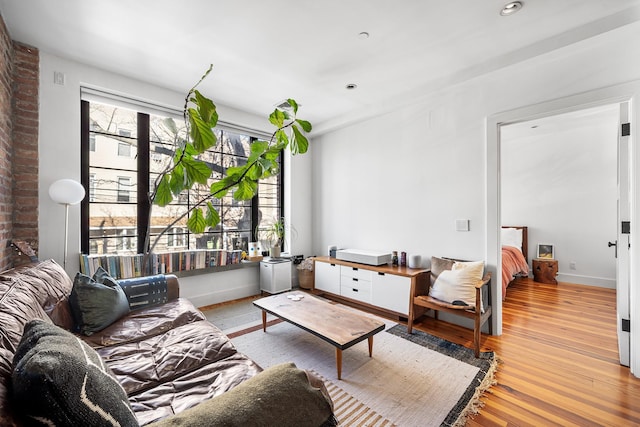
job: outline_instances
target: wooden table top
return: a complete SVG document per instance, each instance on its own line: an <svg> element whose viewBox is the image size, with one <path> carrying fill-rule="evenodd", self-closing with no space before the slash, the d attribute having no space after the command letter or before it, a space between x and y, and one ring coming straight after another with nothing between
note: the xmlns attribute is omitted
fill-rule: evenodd
<svg viewBox="0 0 640 427"><path fill-rule="evenodd" d="M309 294L293 291L270 296L254 301L253 304L261 309L295 325L321 338L342 350L346 349L363 340L385 329L385 324L380 321L318 298ZM298 302L287 297L291 295L304 295Z"/></svg>

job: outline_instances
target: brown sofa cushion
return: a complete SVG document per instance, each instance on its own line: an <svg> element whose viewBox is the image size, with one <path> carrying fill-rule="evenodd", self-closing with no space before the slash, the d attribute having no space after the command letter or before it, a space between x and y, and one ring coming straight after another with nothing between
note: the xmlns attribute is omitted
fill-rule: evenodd
<svg viewBox="0 0 640 427"><path fill-rule="evenodd" d="M333 415L333 404L322 388L312 387L305 371L299 369L292 363L285 363L271 367L227 392L219 396L178 414L149 425L153 427L187 426L192 427L227 426L227 427L264 426L295 427L314 426L333 426L338 425Z"/></svg>

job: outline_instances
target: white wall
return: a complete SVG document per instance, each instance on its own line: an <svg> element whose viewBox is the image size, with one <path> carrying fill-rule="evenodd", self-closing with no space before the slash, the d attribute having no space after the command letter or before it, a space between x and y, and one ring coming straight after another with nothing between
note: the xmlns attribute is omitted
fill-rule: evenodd
<svg viewBox="0 0 640 427"><path fill-rule="evenodd" d="M40 116L39 141L39 257L43 259L54 258L62 265L64 242L64 208L49 199L48 190L51 183L60 178L71 178L80 181L80 85L89 85L157 104L182 110L185 95L64 59L41 51L40 56ZM243 295L248 292L253 296L259 288L257 274L247 273L253 269L244 269L209 275L189 277L181 280L183 295L195 297L199 301L208 303L219 302L219 295ZM287 160L290 165L286 168L297 175L293 185L286 185L291 176L287 175L285 183L287 189L286 200L291 203L290 208L299 238L294 243L295 253L309 253L311 245L310 205L307 201L310 178L309 160L302 156ZM268 121L266 112L263 118L217 104L220 120L253 129L271 132L273 127ZM79 225L80 205L70 207L67 272L72 276L79 270L80 230ZM53 76L55 71L65 73L65 86L54 85ZM215 289L208 300L205 294L209 283L214 283ZM297 199L304 201L302 206L295 205ZM194 76L195 83L201 76Z"/></svg>
<svg viewBox="0 0 640 427"><path fill-rule="evenodd" d="M315 139L313 171L314 249L319 252L329 244L384 250L403 250L422 254L423 258L438 255L470 259L488 259L487 212L496 208L488 205L489 190L486 186L487 145L485 124L487 118L498 113L608 86L640 79L640 56L627 54L640 48L640 24L636 23L499 70L434 93L427 93L417 102L391 113L323 134ZM455 232L455 219L471 219L470 232ZM494 279L492 285L496 299L498 282ZM488 267L495 273L496 265L491 261Z"/></svg>
<svg viewBox="0 0 640 427"><path fill-rule="evenodd" d="M606 107L565 114L501 127L501 165L502 225L528 225L528 250L530 267L539 243L553 243L559 269L558 280L567 282L616 288L616 261L613 248L607 247L607 242L616 240L617 146L617 133L619 117L619 106L615 104Z"/></svg>

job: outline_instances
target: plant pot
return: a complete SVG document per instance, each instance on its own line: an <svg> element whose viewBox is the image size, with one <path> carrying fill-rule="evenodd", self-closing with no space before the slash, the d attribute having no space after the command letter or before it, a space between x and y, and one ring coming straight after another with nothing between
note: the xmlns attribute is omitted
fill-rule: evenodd
<svg viewBox="0 0 640 427"><path fill-rule="evenodd" d="M270 256L273 258L279 258L281 254L281 250L280 246L274 246L270 248Z"/></svg>
<svg viewBox="0 0 640 427"><path fill-rule="evenodd" d="M300 288L305 289L313 289L314 283L314 275L313 271L305 270L298 270L298 279Z"/></svg>

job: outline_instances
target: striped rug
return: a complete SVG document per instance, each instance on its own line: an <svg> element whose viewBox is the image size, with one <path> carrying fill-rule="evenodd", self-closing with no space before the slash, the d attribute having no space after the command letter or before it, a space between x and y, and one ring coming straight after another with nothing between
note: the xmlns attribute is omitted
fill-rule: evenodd
<svg viewBox="0 0 640 427"><path fill-rule="evenodd" d="M309 370L323 380L332 399L334 404L334 414L340 423L339 426L350 427L364 426L371 427L392 427L396 426L395 424L372 409L315 371Z"/></svg>

